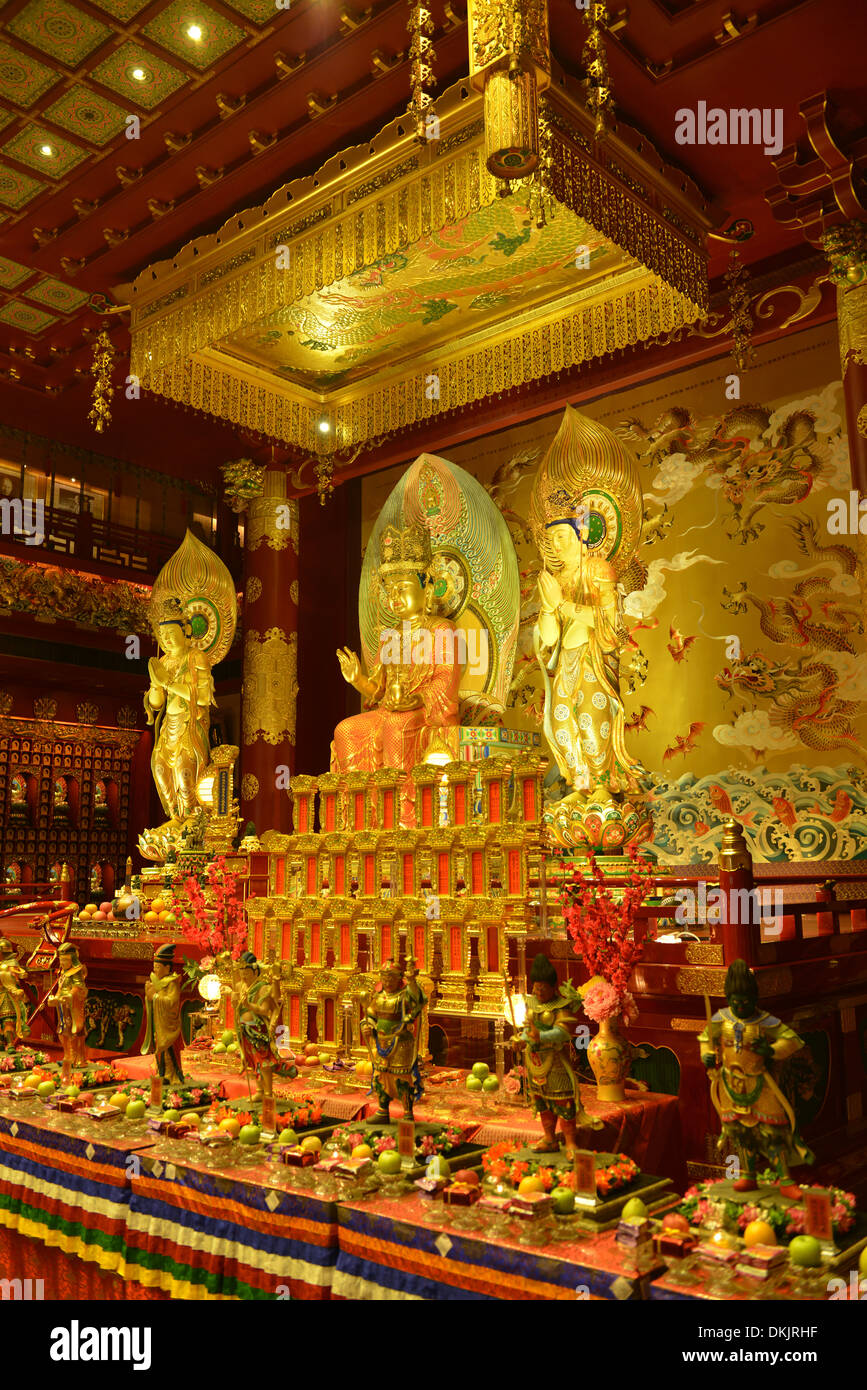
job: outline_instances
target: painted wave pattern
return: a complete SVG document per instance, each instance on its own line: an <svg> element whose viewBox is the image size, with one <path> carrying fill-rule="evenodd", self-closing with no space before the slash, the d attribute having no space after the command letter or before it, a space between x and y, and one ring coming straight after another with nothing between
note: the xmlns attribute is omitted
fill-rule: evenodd
<svg viewBox="0 0 867 1390"><path fill-rule="evenodd" d="M867 859L867 770L849 765L841 767L796 765L786 772L770 772L763 766L749 771L731 768L725 772L698 778L688 772L673 780L654 774L651 800L654 823L653 848L660 864L717 863L725 820L732 815L742 823L750 851L757 862Z"/></svg>

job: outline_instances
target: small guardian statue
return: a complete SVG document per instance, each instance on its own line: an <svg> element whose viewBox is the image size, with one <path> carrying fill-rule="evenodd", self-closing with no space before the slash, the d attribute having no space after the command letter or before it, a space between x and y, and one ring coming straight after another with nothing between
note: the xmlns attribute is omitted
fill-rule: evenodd
<svg viewBox="0 0 867 1390"><path fill-rule="evenodd" d="M726 1006L710 1017L710 1003L706 1000L708 1023L699 1036L701 1058L711 1080L711 1100L720 1117L723 1130L717 1147L722 1155L737 1154L743 1171L734 1184L738 1191L751 1191L758 1186L756 1178L760 1158L784 1180L789 1176L789 1165L811 1164L815 1157L797 1133L794 1110L778 1082L779 1065L805 1046L803 1040L780 1020L759 1007L757 976L740 958L729 966L725 981Z"/></svg>
<svg viewBox="0 0 867 1390"><path fill-rule="evenodd" d="M155 949L151 976L145 987L147 1026L146 1036L141 1050L142 1055L154 1052L157 1073L165 1082L184 1084L185 1079L181 1059L183 1043L181 1019L181 977L175 970L175 947L172 942Z"/></svg>
<svg viewBox="0 0 867 1390"><path fill-rule="evenodd" d="M373 1066L372 1084L381 1108L372 1118L373 1122L389 1123L390 1102L396 1099L403 1104L404 1118L412 1120L414 1103L423 1093L419 1062L421 1018L427 999L417 982L418 971L414 957L408 956L404 973L395 962L389 961L383 966L380 983L367 1004L361 1031Z"/></svg>
<svg viewBox="0 0 867 1390"><path fill-rule="evenodd" d="M45 1002L49 1005L53 1004L57 1012L58 1028L63 1049L63 1061L62 1074L66 1080L72 1069L86 1066L87 1058L85 1041L87 1029L85 1019L88 993L86 966L80 961L76 947L68 941L59 947L57 955L58 975L51 992Z"/></svg>

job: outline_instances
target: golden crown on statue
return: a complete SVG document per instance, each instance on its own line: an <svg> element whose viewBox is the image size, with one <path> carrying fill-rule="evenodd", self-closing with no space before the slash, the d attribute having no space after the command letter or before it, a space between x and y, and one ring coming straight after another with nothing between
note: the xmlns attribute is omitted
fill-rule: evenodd
<svg viewBox="0 0 867 1390"><path fill-rule="evenodd" d="M402 570L425 571L430 563L431 557L430 535L426 528L412 525L402 530L390 525L384 529L380 541L380 572L391 572Z"/></svg>
<svg viewBox="0 0 867 1390"><path fill-rule="evenodd" d="M549 491L543 500L543 507L545 526L550 525L558 521L585 520L587 508L580 497L575 497L564 487L559 487Z"/></svg>

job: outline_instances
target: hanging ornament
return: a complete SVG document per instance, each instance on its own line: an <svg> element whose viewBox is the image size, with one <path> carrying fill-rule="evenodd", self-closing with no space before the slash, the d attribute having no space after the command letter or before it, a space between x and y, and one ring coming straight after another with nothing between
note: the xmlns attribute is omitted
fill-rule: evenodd
<svg viewBox="0 0 867 1390"><path fill-rule="evenodd" d="M538 168L540 157L539 95L551 83L547 0L469 0L470 79L473 87L484 94L486 168L497 178L512 181L528 178Z"/></svg>
<svg viewBox="0 0 867 1390"><path fill-rule="evenodd" d="M747 271L734 249L730 254L728 267L724 275L724 281L728 289L732 334L732 358L739 371L745 371L754 361L754 348L752 342L753 321L750 309L750 296Z"/></svg>
<svg viewBox="0 0 867 1390"><path fill-rule="evenodd" d="M582 53L586 74L584 83L587 95L587 109L594 116L596 137L600 138L605 135L610 120L614 114L614 105L610 85L604 36L608 23L608 16L605 0L592 0L588 15L589 31Z"/></svg>
<svg viewBox="0 0 867 1390"><path fill-rule="evenodd" d="M410 15L406 25L411 38L409 53L411 68L411 98L408 109L413 117L416 130L416 139L421 142L439 138L439 122L432 97L426 89L434 85L433 64L437 55L430 35L434 33L434 23L431 11L426 4L410 0Z"/></svg>
<svg viewBox="0 0 867 1390"><path fill-rule="evenodd" d="M111 423L110 401L115 391L110 381L114 360L114 351L107 331L103 328L97 336L94 345L91 373L94 379L93 404L88 416L88 420L97 433L102 433Z"/></svg>

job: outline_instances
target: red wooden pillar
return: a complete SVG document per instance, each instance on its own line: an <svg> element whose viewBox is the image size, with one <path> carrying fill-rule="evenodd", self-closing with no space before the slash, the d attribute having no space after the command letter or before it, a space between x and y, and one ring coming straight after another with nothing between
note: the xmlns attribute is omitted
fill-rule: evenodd
<svg viewBox="0 0 867 1390"><path fill-rule="evenodd" d="M295 763L297 672L298 565L298 502L287 497L285 469L270 466L264 474L263 493L248 504L245 538L244 642L243 660L240 807L245 821L252 820L260 834L269 829L289 831L290 807L287 785Z"/></svg>

